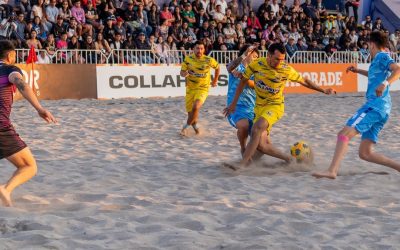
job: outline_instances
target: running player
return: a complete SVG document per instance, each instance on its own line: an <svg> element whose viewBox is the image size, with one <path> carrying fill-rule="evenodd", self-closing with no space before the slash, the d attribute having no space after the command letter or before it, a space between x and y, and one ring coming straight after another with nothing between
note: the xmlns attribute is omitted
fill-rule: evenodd
<svg viewBox="0 0 400 250"><path fill-rule="evenodd" d="M256 96L255 94L253 77L248 82L248 86L245 87L239 98L235 112L228 115L227 118L230 124L237 129L237 135L240 145L242 154L244 153L248 136L254 119L254 109ZM254 46L250 46L246 45L239 52L239 57L226 66L229 73L227 100L227 106L233 101L237 87L239 84L246 67L254 60L259 57L259 50Z"/></svg>
<svg viewBox="0 0 400 250"><path fill-rule="evenodd" d="M364 160L389 167L394 169L400 172L400 163L393 160L379 153L373 152L373 145L377 143L379 133L383 128L389 117L391 109L390 85L400 77L400 66L396 64L389 54L384 51L388 43L387 36L379 31L375 31L370 34L369 48L373 59L368 71L360 69L351 66L346 70L363 75L368 77L368 86L366 94L366 103L347 121L346 125L338 134L337 142L335 152L331 164L327 171L314 173L313 176L319 178L323 177L332 179L336 178L341 162L347 151L349 141L358 134L361 134L361 142L359 148L359 157Z"/></svg>
<svg viewBox="0 0 400 250"><path fill-rule="evenodd" d="M283 160L287 162L292 162L292 156L282 152L273 146L269 136L272 126L284 115L284 101L283 90L287 81L297 82L306 87L328 95L336 92L333 88L323 89L309 79L303 79L300 74L285 62L286 51L284 46L279 43L275 43L269 46L267 57L258 59L249 64L244 73L241 81L236 91L235 97L232 103L227 108L225 113L229 114L234 112L241 93L252 75L254 75L255 89L256 94L255 115L254 124L252 128L250 141L245 150L242 161L236 166L231 167L237 169L248 164L257 149L263 153Z"/></svg>
<svg viewBox="0 0 400 250"><path fill-rule="evenodd" d="M194 48L194 54L186 56L182 65L180 73L181 77L186 77L186 95L185 99L186 105L186 110L188 113L187 123L183 127L181 131L181 135L186 136L189 128L191 125L197 134L201 133L197 124L200 109L204 103L208 95L211 79L210 68L215 69L215 73L214 78L211 83L211 87L216 87L220 72L220 68L219 65L215 59L209 56L204 55L205 51L205 47L203 42L197 41Z"/></svg>
<svg viewBox="0 0 400 250"><path fill-rule="evenodd" d="M0 159L5 158L13 164L17 169L7 183L0 186L0 198L5 206L12 206L11 195L14 189L18 186L24 183L33 177L37 171L37 166L34 157L29 149L16 132L10 120L10 116L13 99L13 92L16 86L24 98L28 100L32 106L36 109L40 117L41 117L49 123L51 122L55 123L57 122L50 112L45 109L41 106L29 85L25 82L20 69L12 64L15 64L16 54L15 49L13 45L10 41L4 40L0 42L0 126Z"/></svg>

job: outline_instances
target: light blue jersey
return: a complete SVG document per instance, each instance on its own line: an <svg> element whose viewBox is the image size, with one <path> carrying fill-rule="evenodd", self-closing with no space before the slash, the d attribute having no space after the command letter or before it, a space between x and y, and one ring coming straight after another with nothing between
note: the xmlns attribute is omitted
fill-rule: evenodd
<svg viewBox="0 0 400 250"><path fill-rule="evenodd" d="M240 96L237 104L235 112L227 117L230 124L234 127L236 127L236 124L239 120L246 119L248 120L251 128L253 122L254 116L254 111L255 101L256 97L255 90L247 86L246 86ZM229 75L228 87L227 102L228 107L233 101L235 96L236 90L240 82L240 79L236 77L231 73ZM242 73L246 70L243 64L240 64L235 70ZM252 76L250 79L251 80L255 79Z"/></svg>
<svg viewBox="0 0 400 250"><path fill-rule="evenodd" d="M240 96L237 104L237 108L243 109L242 108L250 110L253 112L255 104L255 99L256 97L254 89L250 88L251 87L246 86ZM228 89L227 98L227 105L229 106L232 102L233 101L235 96L236 90L240 82L240 79L236 77L231 73L229 73ZM243 64L240 64L235 70L239 72L242 73L246 70ZM252 76L251 80L255 79Z"/></svg>
<svg viewBox="0 0 400 250"><path fill-rule="evenodd" d="M391 75L390 66L394 61L387 52L378 52L375 57L371 63L368 73L368 86L366 94L367 101L365 105L372 108L376 111L381 113L382 115L389 114L391 110L391 99L389 91L389 86L384 90L382 96L378 97L375 92L377 87L385 81Z"/></svg>

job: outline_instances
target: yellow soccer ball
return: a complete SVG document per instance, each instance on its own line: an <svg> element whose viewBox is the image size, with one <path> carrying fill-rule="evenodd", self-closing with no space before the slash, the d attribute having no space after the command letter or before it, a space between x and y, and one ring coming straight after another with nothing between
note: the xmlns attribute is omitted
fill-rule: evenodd
<svg viewBox="0 0 400 250"><path fill-rule="evenodd" d="M304 141L301 141L294 143L292 147L291 145L290 151L292 156L293 156L299 161L307 160L311 158L311 149L309 145L309 144Z"/></svg>

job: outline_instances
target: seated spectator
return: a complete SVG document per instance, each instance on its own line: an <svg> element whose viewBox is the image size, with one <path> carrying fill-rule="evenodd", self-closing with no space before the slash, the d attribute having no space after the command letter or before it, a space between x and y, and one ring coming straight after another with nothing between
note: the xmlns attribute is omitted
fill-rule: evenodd
<svg viewBox="0 0 400 250"><path fill-rule="evenodd" d="M85 59L81 56L81 54L78 50L82 49L81 48L80 44L77 37L75 36L73 36L68 43L68 59L69 63L77 64L81 64L85 63Z"/></svg>
<svg viewBox="0 0 400 250"><path fill-rule="evenodd" d="M189 27L187 22L184 22L181 27L180 30L180 37L184 37L182 36L186 35L193 38L191 39L194 41L196 41L196 36L191 28ZM162 38L165 38L166 39L168 35L168 33Z"/></svg>
<svg viewBox="0 0 400 250"><path fill-rule="evenodd" d="M309 47L308 45L307 51L314 52L319 52L320 50L320 48L319 48L317 40L312 40L312 42L311 42Z"/></svg>
<svg viewBox="0 0 400 250"><path fill-rule="evenodd" d="M309 17L313 20L316 20L320 17L317 15L317 11L311 3L311 0L305 0L305 1L301 6L303 10L307 17Z"/></svg>
<svg viewBox="0 0 400 250"><path fill-rule="evenodd" d="M107 40L104 38L102 33L98 33L97 36L95 43L96 50L100 52L99 57L100 57L98 62L102 64L105 63L107 58L110 54L111 53L111 49Z"/></svg>
<svg viewBox="0 0 400 250"><path fill-rule="evenodd" d="M168 27L172 25L172 24L175 20L175 19L172 14L168 8L168 6L165 2L160 13L160 22L163 23L165 19L167 22L166 24Z"/></svg>
<svg viewBox="0 0 400 250"><path fill-rule="evenodd" d="M139 2L137 13L136 11L135 21L139 23L139 32L143 32L145 33L148 38L152 32L152 30L151 26L148 25L148 20L147 13L144 9L144 5L140 3Z"/></svg>
<svg viewBox="0 0 400 250"><path fill-rule="evenodd" d="M80 28L74 17L71 17L70 20L69 24L66 29L67 33L67 37L70 39L74 35L79 37L81 32Z"/></svg>
<svg viewBox="0 0 400 250"><path fill-rule="evenodd" d="M217 37L217 41L214 42L214 44L213 49L216 50L221 50L221 45L225 45L224 37L221 35Z"/></svg>
<svg viewBox="0 0 400 250"><path fill-rule="evenodd" d="M350 31L354 30L357 30L357 26L358 26L354 16L351 16L350 18L349 16L349 20L346 24L346 29L347 27Z"/></svg>
<svg viewBox="0 0 400 250"><path fill-rule="evenodd" d="M164 20L161 25L162 26L160 26L156 29L155 34L157 37L161 36L166 39L169 33L168 21L166 20ZM186 24L186 29L188 26L186 22ZM181 26L180 33L182 29L182 27Z"/></svg>
<svg viewBox="0 0 400 250"><path fill-rule="evenodd" d="M292 26L291 30L288 35L289 37L290 39L290 37L293 38L295 43L297 43L298 39L300 38L300 34L297 30L297 27L296 26Z"/></svg>
<svg viewBox="0 0 400 250"><path fill-rule="evenodd" d="M209 25L209 22L207 21L205 21L199 29L197 33L197 38L200 40L204 38L204 37L209 38L211 37L211 33Z"/></svg>
<svg viewBox="0 0 400 250"><path fill-rule="evenodd" d="M216 7L216 11L215 11L212 16L214 21L215 20L218 23L224 23L226 22L226 18L225 14L221 11L221 5L217 5Z"/></svg>
<svg viewBox="0 0 400 250"><path fill-rule="evenodd" d="M208 16L212 18L214 14L216 11L216 0L210 0L209 3L206 8L206 12Z"/></svg>
<svg viewBox="0 0 400 250"><path fill-rule="evenodd" d="M303 39L298 39L297 44L296 42L297 51L307 51L307 46L304 42Z"/></svg>
<svg viewBox="0 0 400 250"><path fill-rule="evenodd" d="M182 12L182 17L184 22L187 22L189 27L192 28L194 27L194 25L196 22L195 14L191 8L192 8L192 5L189 3L188 2L185 6L183 11Z"/></svg>
<svg viewBox="0 0 400 250"><path fill-rule="evenodd" d="M381 31L385 29L382 23L382 21L380 17L378 17L374 23L372 29L372 31L377 31L375 30Z"/></svg>
<svg viewBox="0 0 400 250"><path fill-rule="evenodd" d="M50 4L46 7L46 13L47 19L53 26L56 22L57 18L59 14L59 11L57 7L56 6L56 0L50 0Z"/></svg>
<svg viewBox="0 0 400 250"><path fill-rule="evenodd" d="M358 40L358 36L356 32L356 30L351 30L351 31L349 36L351 45L353 45L357 47Z"/></svg>
<svg viewBox="0 0 400 250"><path fill-rule="evenodd" d="M70 11L68 0L64 0L60 9L59 7L59 17L61 17L64 21L65 23L69 23L70 19L72 16L71 9Z"/></svg>
<svg viewBox="0 0 400 250"><path fill-rule="evenodd" d="M104 39L109 43L113 42L114 37L115 33L115 30L114 21L112 17L108 17L107 20L107 21L103 30L102 37L104 36ZM97 42L97 39L96 40Z"/></svg>
<svg viewBox="0 0 400 250"><path fill-rule="evenodd" d="M294 13L295 13L299 14L303 12L303 9L300 4L300 0L294 0L294 2L289 12Z"/></svg>
<svg viewBox="0 0 400 250"><path fill-rule="evenodd" d="M209 18L207 14L206 13L204 8L200 8L198 14L196 16L196 22L195 27L198 28L199 28L203 26L204 22L208 22L209 20Z"/></svg>
<svg viewBox="0 0 400 250"><path fill-rule="evenodd" d="M85 16L86 22L98 30L103 30L104 28L104 26L97 20L99 20L99 16L97 11L95 7L93 5L92 0L88 0L87 3L87 5L85 9Z"/></svg>
<svg viewBox="0 0 400 250"><path fill-rule="evenodd" d="M390 35L389 38L390 45L391 51L398 51L400 46L400 29L396 29L395 32Z"/></svg>
<svg viewBox="0 0 400 250"><path fill-rule="evenodd" d="M297 50L298 50L293 37L289 37L288 42L285 46L287 52L290 58L291 57L292 57Z"/></svg>
<svg viewBox="0 0 400 250"><path fill-rule="evenodd" d="M182 41L177 44L177 49L179 50L186 51L191 49L192 48L192 44L188 42L188 37L189 36L185 35L182 37ZM205 38L207 37L202 37Z"/></svg>
<svg viewBox="0 0 400 250"><path fill-rule="evenodd" d="M147 16L148 16L148 24L154 32L156 29L160 24L160 14L159 12L156 4L153 4L150 9Z"/></svg>
<svg viewBox="0 0 400 250"><path fill-rule="evenodd" d="M110 47L112 50L114 62L115 60L118 64L125 63L124 58L124 52L120 50L124 49L123 48L123 43L122 34L117 32L116 31L115 36L113 41L110 45Z"/></svg>
<svg viewBox="0 0 400 250"><path fill-rule="evenodd" d="M235 44L235 40L237 37L236 38L236 33L229 20L226 24L225 28L223 30L223 34L225 38L225 44L229 50L233 49Z"/></svg>
<svg viewBox="0 0 400 250"><path fill-rule="evenodd" d="M333 27L337 28L338 25L336 20L335 20L333 15L329 15L327 20L324 22L324 26L329 32Z"/></svg>
<svg viewBox="0 0 400 250"><path fill-rule="evenodd" d="M159 61L159 63L168 63L168 64L170 63L169 59L170 61L169 55L170 49L167 44L166 41L165 42L161 36L159 37L158 37L156 46L155 51L155 53Z"/></svg>
<svg viewBox="0 0 400 250"><path fill-rule="evenodd" d="M119 33L121 35L121 39L122 41L126 39L127 33L126 29L124 25L124 20L122 18L118 17L117 19L117 23L114 27L115 32L114 34L114 38L117 33Z"/></svg>
<svg viewBox="0 0 400 250"><path fill-rule="evenodd" d="M240 13L239 12L239 5L238 0L232 0L228 3L228 7L231 11L232 16L236 18L235 19L239 17Z"/></svg>
<svg viewBox="0 0 400 250"><path fill-rule="evenodd" d="M364 21L361 22L361 24L364 29L368 28L372 30L373 28L373 23L371 17L372 16L367 15Z"/></svg>
<svg viewBox="0 0 400 250"><path fill-rule="evenodd" d="M323 31L322 39L321 43L321 47L322 45L324 49L329 43L330 36L329 31L326 27Z"/></svg>
<svg viewBox="0 0 400 250"><path fill-rule="evenodd" d="M264 4L263 2L258 8L257 12L257 16L260 17L264 16L264 12L265 13L270 11L269 2L269 0L264 0Z"/></svg>
<svg viewBox="0 0 400 250"><path fill-rule="evenodd" d="M88 35L83 42L81 48L84 50L89 50L91 51L83 52L83 56L86 62L91 63L96 63L98 62L97 57L97 53L93 51L96 49L95 43L92 36Z"/></svg>
<svg viewBox="0 0 400 250"><path fill-rule="evenodd" d="M55 25L53 25L52 32L50 33L54 34L55 38L58 39L62 36L60 35L67 32L66 28L67 28L65 24L64 25L64 20L62 16L58 16L57 21Z"/></svg>
<svg viewBox="0 0 400 250"><path fill-rule="evenodd" d="M24 36L27 25L24 19L24 17L25 17L23 13L19 12L18 14L17 12L17 18L14 22L16 26L15 29L15 35L17 40L20 41L25 41L25 37Z"/></svg>
<svg viewBox="0 0 400 250"><path fill-rule="evenodd" d="M128 35L126 40L125 40L123 45L123 49L128 50L132 50L136 49L136 44L134 40L132 35Z"/></svg>
<svg viewBox="0 0 400 250"><path fill-rule="evenodd" d="M238 41L235 45L234 49L236 50L240 50L242 47L246 45L246 41L244 37L242 36L241 35L238 39Z"/></svg>
<svg viewBox="0 0 400 250"><path fill-rule="evenodd" d="M46 52L42 50L42 51L39 52L37 56L37 60L36 64L50 64L51 62L50 58L49 57L46 53Z"/></svg>
<svg viewBox="0 0 400 250"><path fill-rule="evenodd" d="M36 4L34 5L33 5L31 13L30 19L35 19L33 18L37 16L41 19L43 18L44 14L43 12L44 8L44 1L42 0L38 0Z"/></svg>
<svg viewBox="0 0 400 250"><path fill-rule="evenodd" d="M280 16L279 15L280 6L279 5L277 0L271 0L273 1L269 4L269 8L268 8L270 12L273 12L273 16L276 17Z"/></svg>
<svg viewBox="0 0 400 250"><path fill-rule="evenodd" d="M325 48L324 50L328 56L330 56L335 52L339 50L337 46L336 45L336 40L333 38L332 37L329 41L329 43Z"/></svg>
<svg viewBox="0 0 400 250"><path fill-rule="evenodd" d="M247 20L247 27L249 27L253 29L255 31L262 30L262 27L259 21L259 20L253 11L250 11L249 16Z"/></svg>
<svg viewBox="0 0 400 250"><path fill-rule="evenodd" d="M67 33L63 33L60 38L56 43L57 50L67 50L68 48L68 43L67 39L68 39ZM67 53L65 52L60 52L62 53L57 53L56 61L57 59L57 61L66 63L67 61Z"/></svg>
<svg viewBox="0 0 400 250"><path fill-rule="evenodd" d="M266 40L265 39L261 39L260 42L259 47L258 45L258 50L261 51L267 51L268 49L268 45Z"/></svg>
<svg viewBox="0 0 400 250"><path fill-rule="evenodd" d="M198 15L200 11L200 9L204 9L203 5L200 0L193 0L191 4L192 8L191 8L195 15Z"/></svg>
<svg viewBox="0 0 400 250"><path fill-rule="evenodd" d="M368 48L368 43L366 42L365 41L362 45L361 49L359 51L362 57L364 63L366 63L367 62L370 55L369 46Z"/></svg>
<svg viewBox="0 0 400 250"><path fill-rule="evenodd" d="M179 22L180 24L181 26L184 20L181 13L182 13L181 10L180 6L178 6L174 9L173 16L175 21L173 22Z"/></svg>
<svg viewBox="0 0 400 250"><path fill-rule="evenodd" d="M46 51L47 55L51 58L53 58L55 56L57 47L55 39L53 34L49 34L46 41L43 46Z"/></svg>

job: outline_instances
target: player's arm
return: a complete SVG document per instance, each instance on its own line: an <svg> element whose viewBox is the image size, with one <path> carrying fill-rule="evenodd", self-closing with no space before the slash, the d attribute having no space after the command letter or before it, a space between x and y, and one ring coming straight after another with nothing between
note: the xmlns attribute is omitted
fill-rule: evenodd
<svg viewBox="0 0 400 250"><path fill-rule="evenodd" d="M350 72L349 71L351 72L360 74L365 76L368 77L368 71L366 70L359 69L353 66L351 66L346 69L346 73Z"/></svg>
<svg viewBox="0 0 400 250"><path fill-rule="evenodd" d="M188 68L186 61L186 57L182 63L181 67L180 76L185 77L187 77L189 75Z"/></svg>
<svg viewBox="0 0 400 250"><path fill-rule="evenodd" d="M243 91L243 90L248 83L249 79L248 79L244 76L243 76L238 86L237 87L235 94L235 96L232 102L228 107L223 110L224 115L227 116L231 113L234 113L236 106L240 96Z"/></svg>
<svg viewBox="0 0 400 250"><path fill-rule="evenodd" d="M30 87L29 84L26 83L21 74L17 72L14 72L9 75L9 82L13 83L18 89L22 95L37 111L40 117L41 117L49 123L51 122L56 123L57 123L57 121L50 112L45 109L42 107L34 93Z"/></svg>
<svg viewBox="0 0 400 250"><path fill-rule="evenodd" d="M320 87L315 83L311 80L307 78L303 79L298 80L300 81L296 81L305 87L319 92L320 92L324 94L330 95L331 94L336 94L336 91L333 89L332 88L324 89Z"/></svg>
<svg viewBox="0 0 400 250"><path fill-rule="evenodd" d="M234 60L230 63L228 64L227 69L229 73L232 73L246 58L248 56L252 53L255 48L255 46L249 46L251 47L247 48L246 52L242 55Z"/></svg>
<svg viewBox="0 0 400 250"><path fill-rule="evenodd" d="M381 84L376 88L376 92L377 96L382 96L383 92L386 88L388 86L392 84L392 83L400 78L400 67L399 65L395 63L391 63L389 67L391 72L392 72L390 76Z"/></svg>
<svg viewBox="0 0 400 250"><path fill-rule="evenodd" d="M220 67L218 64L218 66L215 70L214 78L213 79L212 84L211 82L212 87L216 87L217 86L218 78L219 80L220 71Z"/></svg>

